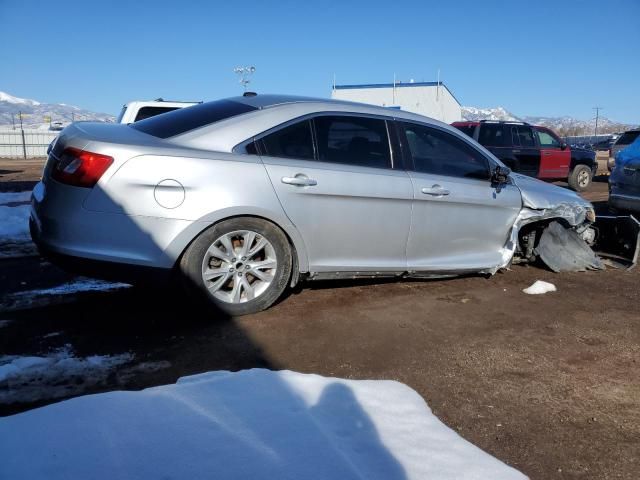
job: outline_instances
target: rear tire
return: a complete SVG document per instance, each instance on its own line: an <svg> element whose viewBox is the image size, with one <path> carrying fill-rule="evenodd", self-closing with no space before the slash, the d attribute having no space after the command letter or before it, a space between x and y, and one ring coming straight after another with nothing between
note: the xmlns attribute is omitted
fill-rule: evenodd
<svg viewBox="0 0 640 480"><path fill-rule="evenodd" d="M584 191L591 185L592 179L592 173L590 168L586 165L577 165L572 171L568 179L568 183L571 189L575 191L580 192Z"/></svg>
<svg viewBox="0 0 640 480"><path fill-rule="evenodd" d="M264 220L251 217L239 217L220 222L201 233L186 250L181 259L179 265L183 287L189 293L232 316L245 315L261 311L271 306L284 292L291 274L292 266L291 249L286 235L276 226Z"/></svg>

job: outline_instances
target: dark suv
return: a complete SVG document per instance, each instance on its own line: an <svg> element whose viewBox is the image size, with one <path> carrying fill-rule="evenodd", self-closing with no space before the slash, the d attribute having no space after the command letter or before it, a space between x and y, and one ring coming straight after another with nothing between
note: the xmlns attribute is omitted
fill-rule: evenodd
<svg viewBox="0 0 640 480"><path fill-rule="evenodd" d="M515 172L548 181L566 180L574 191L583 191L588 187L597 171L595 151L570 147L565 143L551 130L545 127L532 125L522 122L486 121L472 121L454 122L452 125L484 146Z"/></svg>

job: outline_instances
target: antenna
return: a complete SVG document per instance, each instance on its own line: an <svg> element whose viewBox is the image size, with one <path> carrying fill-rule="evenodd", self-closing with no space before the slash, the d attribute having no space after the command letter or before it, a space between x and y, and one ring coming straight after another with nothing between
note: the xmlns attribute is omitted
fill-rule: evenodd
<svg viewBox="0 0 640 480"><path fill-rule="evenodd" d="M333 77L333 91L335 91L336 87L336 75L334 72Z"/></svg>
<svg viewBox="0 0 640 480"><path fill-rule="evenodd" d="M256 70L255 66L247 66L243 67L235 67L233 71L240 76L239 83L242 84L245 92L247 91L247 85L251 82L250 77Z"/></svg>
<svg viewBox="0 0 640 480"><path fill-rule="evenodd" d="M437 72L437 86L436 97L436 101L440 100L439 99L440 87L440 69L438 69Z"/></svg>

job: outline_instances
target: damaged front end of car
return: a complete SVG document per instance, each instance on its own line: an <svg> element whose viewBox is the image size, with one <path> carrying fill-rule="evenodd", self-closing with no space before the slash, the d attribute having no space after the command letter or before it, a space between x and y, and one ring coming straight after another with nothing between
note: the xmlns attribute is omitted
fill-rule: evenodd
<svg viewBox="0 0 640 480"><path fill-rule="evenodd" d="M640 248L640 224L633 216L603 216L597 217L591 204L571 192L519 175L515 175L515 180L522 192L523 206L513 226L510 238L504 248L503 257L505 267L513 263L532 263L540 261L554 272L595 270L604 270L606 265L621 268L631 269L636 265Z"/></svg>

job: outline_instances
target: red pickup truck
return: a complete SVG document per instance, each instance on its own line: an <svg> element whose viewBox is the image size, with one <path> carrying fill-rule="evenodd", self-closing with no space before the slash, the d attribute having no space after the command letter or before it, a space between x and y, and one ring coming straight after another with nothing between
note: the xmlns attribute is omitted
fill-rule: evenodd
<svg viewBox="0 0 640 480"><path fill-rule="evenodd" d="M588 187L597 170L597 163L594 152L582 149L571 148L565 143L551 130L545 127L532 125L522 122L492 121L473 121L455 122L451 124L484 146L515 172L549 181L566 180L573 190L582 191Z"/></svg>

